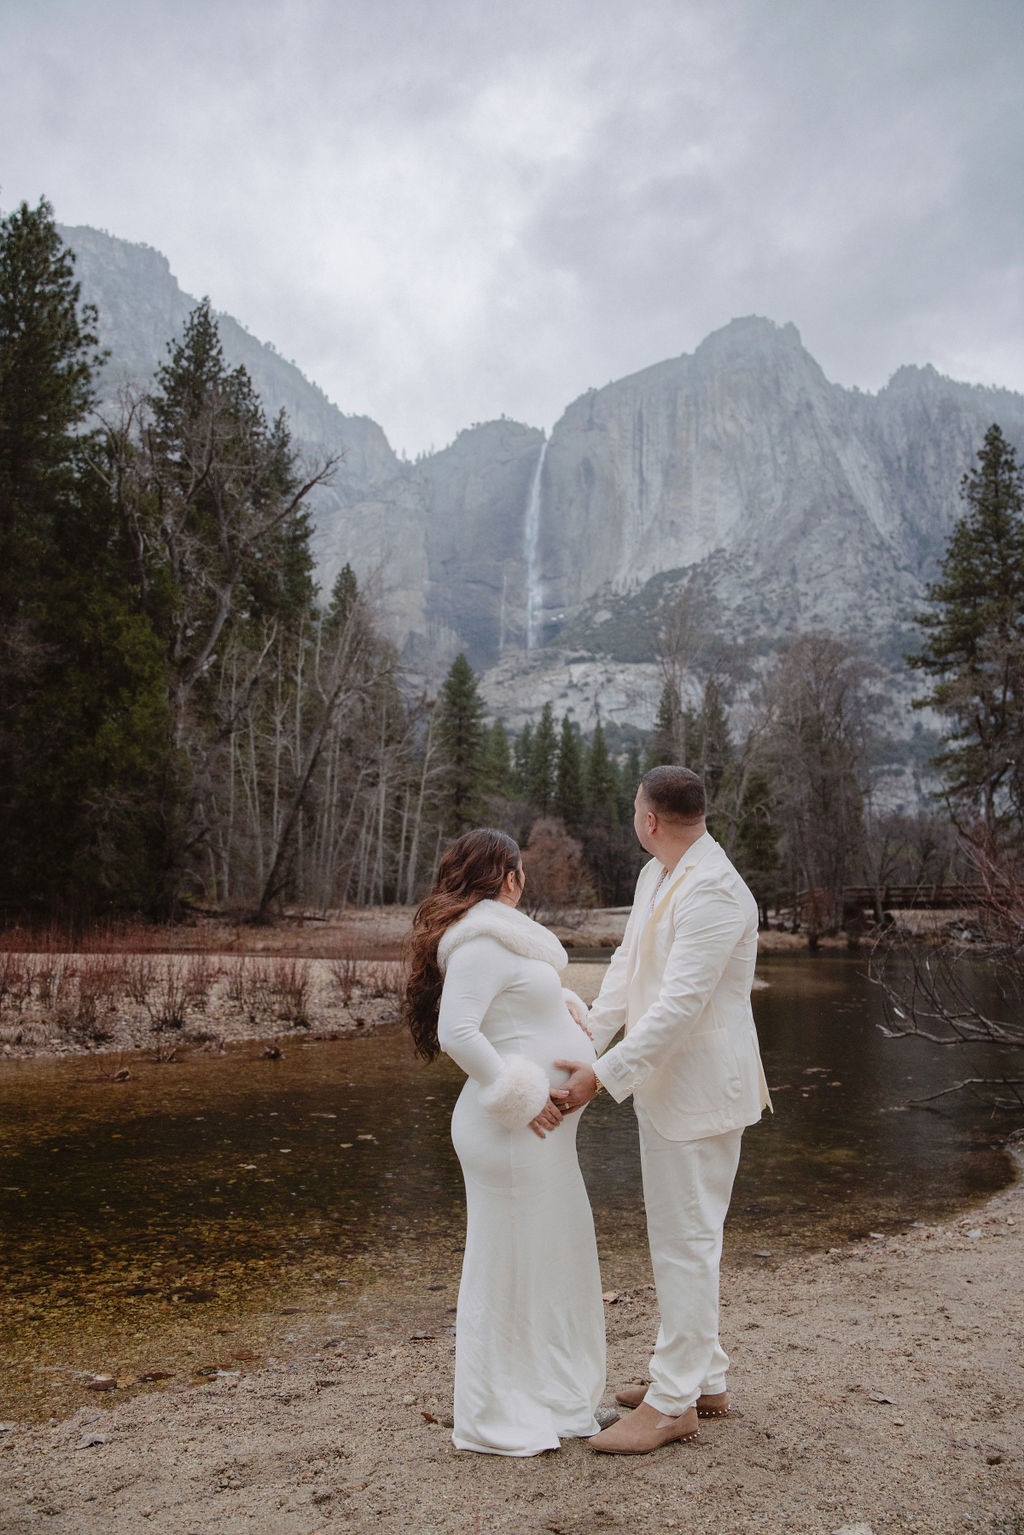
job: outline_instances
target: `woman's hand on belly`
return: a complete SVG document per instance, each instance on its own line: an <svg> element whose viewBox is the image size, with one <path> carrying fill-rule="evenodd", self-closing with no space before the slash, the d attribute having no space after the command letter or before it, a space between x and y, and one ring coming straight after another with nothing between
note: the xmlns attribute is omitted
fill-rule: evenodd
<svg viewBox="0 0 1024 1535"><path fill-rule="evenodd" d="M559 1127L561 1123L562 1113L553 1100L549 1098L549 1102L529 1124L529 1128L541 1139L546 1138L546 1133Z"/></svg>

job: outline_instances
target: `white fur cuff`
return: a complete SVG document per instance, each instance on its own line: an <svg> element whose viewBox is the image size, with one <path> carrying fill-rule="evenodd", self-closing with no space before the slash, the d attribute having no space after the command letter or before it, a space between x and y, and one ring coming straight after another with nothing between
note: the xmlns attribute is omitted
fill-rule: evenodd
<svg viewBox="0 0 1024 1535"><path fill-rule="evenodd" d="M482 1106L497 1118L506 1129L511 1130L526 1127L548 1102L550 1084L546 1073L534 1062L520 1056L507 1061L498 1077L480 1092L479 1099Z"/></svg>

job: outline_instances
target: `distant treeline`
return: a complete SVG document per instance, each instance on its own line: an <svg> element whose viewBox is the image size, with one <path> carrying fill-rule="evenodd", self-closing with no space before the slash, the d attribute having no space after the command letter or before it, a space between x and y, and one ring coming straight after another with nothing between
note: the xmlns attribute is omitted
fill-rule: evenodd
<svg viewBox="0 0 1024 1535"><path fill-rule="evenodd" d="M942 881L955 858L955 830L948 812L897 817L880 813L873 792L883 748L873 733L872 667L831 634L798 635L756 677L701 640L702 612L684 593L654 639L664 685L653 731L594 731L588 740L547 706L515 737L487 718L471 667L458 656L436 699L414 695L374 609L346 564L328 596L317 593L306 497L333 465L300 463L283 417L268 422L245 369L227 369L208 300L196 307L147 393L124 396L117 413L97 426L95 313L81 304L72 264L44 200L0 220L0 908L9 920L100 917L129 911L167 918L198 902L269 916L283 901L314 909L417 899L448 836L482 821L504 827L524 844L534 904L626 903L642 857L632 832L633 796L644 768L666 761L689 764L706 778L716 833L766 906L813 892L812 921L824 928L841 921L843 885ZM927 639L913 663L936 679L928 701L951 720L939 763L953 812L976 815L1002 836L1020 827L1024 563L1019 470L995 427L964 490L968 507L922 625ZM965 640L965 602L975 628Z"/></svg>

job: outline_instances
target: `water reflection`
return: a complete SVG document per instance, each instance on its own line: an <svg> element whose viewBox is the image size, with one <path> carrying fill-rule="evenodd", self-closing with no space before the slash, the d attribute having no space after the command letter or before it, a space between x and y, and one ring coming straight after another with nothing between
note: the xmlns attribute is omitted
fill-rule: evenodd
<svg viewBox="0 0 1024 1535"><path fill-rule="evenodd" d="M96 1059L4 1063L0 1086L0 1152L3 1156L1 1275L7 1300L0 1326L0 1417L68 1409L82 1400L82 1371L105 1371L130 1377L166 1368L180 1379L267 1346L259 1316L299 1295L324 1308L382 1278L406 1276L454 1301L463 1223L461 1180L449 1139L449 1116L462 1076L447 1060L425 1069L399 1034L319 1044L293 1042L282 1061L264 1060L255 1044L163 1065L139 1058L123 1084L98 1078ZM856 960L770 959L761 970L770 984L754 1000L777 1116L748 1134L728 1233L731 1262L747 1262L760 1249L779 1255L797 1245L826 1245L893 1224L934 1219L1008 1182L1011 1164L998 1145L1010 1123L969 1102L946 1098L937 1110L907 1110L906 1102L965 1074L1002 1075L1003 1057L980 1046L956 1055L913 1041L888 1041L872 1026L880 1004ZM610 1282L647 1275L634 1116L602 1095L584 1117L579 1143Z"/></svg>

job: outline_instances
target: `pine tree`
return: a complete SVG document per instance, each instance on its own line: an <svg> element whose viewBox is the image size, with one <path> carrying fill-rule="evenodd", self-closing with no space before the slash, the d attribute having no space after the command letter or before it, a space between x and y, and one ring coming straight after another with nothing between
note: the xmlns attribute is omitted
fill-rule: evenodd
<svg viewBox="0 0 1024 1535"><path fill-rule="evenodd" d="M557 815L568 830L574 832L580 828L585 818L586 799L583 764L583 753L579 732L566 714L562 721L557 763L554 808Z"/></svg>
<svg viewBox="0 0 1024 1535"><path fill-rule="evenodd" d="M0 587L4 617L8 625L24 594L24 561L48 542L57 510L73 481L81 426L94 404L93 368L101 359L95 350L96 311L91 305L78 309L80 289L73 276L74 257L59 239L50 204L44 198L34 210L25 203L0 221Z"/></svg>
<svg viewBox="0 0 1024 1535"><path fill-rule="evenodd" d="M355 609L359 594L358 581L351 566L347 561L335 579L328 609L328 619L334 625L341 628Z"/></svg>
<svg viewBox="0 0 1024 1535"><path fill-rule="evenodd" d="M771 789L764 774L756 770L748 775L738 811L735 836L734 861L758 901L762 920L766 920L767 897L774 892L779 861L778 850L778 830L774 822Z"/></svg>
<svg viewBox="0 0 1024 1535"><path fill-rule="evenodd" d="M482 778L485 791L503 798L512 798L514 788L512 754L506 729L501 719L495 719L486 734L483 759Z"/></svg>
<svg viewBox="0 0 1024 1535"><path fill-rule="evenodd" d="M110 497L101 441L84 429L93 400L95 310L79 309L72 254L63 247L47 202L0 220L0 602L4 615L0 657L0 839L5 847L0 889L8 902L85 915L100 908L146 907L153 901L157 818L154 807L167 765L166 691L161 649L141 606L134 559Z"/></svg>
<svg viewBox="0 0 1024 1535"><path fill-rule="evenodd" d="M135 500L125 507L139 550L150 550L151 606L155 624L165 636L173 674L172 705L176 745L183 744L191 694L202 682L215 649L238 624L288 623L309 614L313 599L311 529L302 499L331 472L328 464L300 484L283 416L269 425L245 368L228 371L210 302L204 299L189 316L182 339L168 347L169 361L158 370L156 391L149 398L153 426L146 432Z"/></svg>
<svg viewBox="0 0 1024 1535"><path fill-rule="evenodd" d="M713 802L733 757L733 751L728 720L721 692L713 678L709 678L704 685L700 710L687 710L687 765L703 779L709 805Z"/></svg>
<svg viewBox="0 0 1024 1535"><path fill-rule="evenodd" d="M598 718L592 737L586 763L586 783L588 814L591 821L600 824L614 824L616 820L616 776L614 766L609 756L601 723Z"/></svg>
<svg viewBox="0 0 1024 1535"><path fill-rule="evenodd" d="M687 747L686 716L677 686L670 680L664 684L652 734L649 742L645 760L646 770L661 765L687 765Z"/></svg>
<svg viewBox="0 0 1024 1535"><path fill-rule="evenodd" d="M644 772L639 745L634 741L621 765L618 776L618 821L625 826L629 826L633 819L636 793Z"/></svg>
<svg viewBox="0 0 1024 1535"><path fill-rule="evenodd" d="M527 721L515 739L513 747L513 783L515 796L524 802L528 800L530 763L532 758L533 730L532 722Z"/></svg>
<svg viewBox="0 0 1024 1535"><path fill-rule="evenodd" d="M92 370L95 361L94 308L78 312L79 286L73 279L73 257L59 239L50 205L43 199L34 210L25 203L0 221L0 615L0 732L18 708L17 697L29 682L39 652L31 631L31 614L53 554L53 538L61 510L73 496L81 446L80 431L93 403Z"/></svg>
<svg viewBox="0 0 1024 1535"><path fill-rule="evenodd" d="M836 930L842 925L843 891L859 870L864 837L864 799L869 780L873 745L871 724L877 704L870 690L872 670L849 644L829 634L807 633L788 642L765 686L769 725L758 756L772 788L772 819L779 829L779 845L793 890L813 893L813 911L806 917L813 931Z"/></svg>
<svg viewBox="0 0 1024 1535"><path fill-rule="evenodd" d="M461 653L452 664L440 693L437 726L437 735L444 766L441 797L444 827L449 834L455 835L469 828L481 818L480 795L484 763L483 705L478 693L476 678L465 656Z"/></svg>
<svg viewBox="0 0 1024 1535"><path fill-rule="evenodd" d="M206 887L196 868L209 864L221 814L235 818L232 795L238 767L231 739L244 727L249 735L247 784L238 783L252 810L253 883L265 890L265 856L280 863L280 838L265 823L295 816L296 773L304 780L308 763L297 737L323 727L323 705L338 684L319 677L307 699L286 701L304 639L316 626L309 520L303 497L331 472L328 463L301 480L283 416L269 424L245 369L227 369L215 318L206 299L190 315L139 414L109 438L118 464L115 481L125 532L135 550L144 609L164 647L171 744L177 765L164 809L165 908L172 911L180 897L186 866L191 884ZM281 743L286 728L293 739L290 752ZM231 860L222 846L219 861Z"/></svg>
<svg viewBox="0 0 1024 1535"><path fill-rule="evenodd" d="M20 729L31 746L32 772L22 775L15 800L15 833L6 844L9 856L17 846L23 863L17 872L21 898L50 909L85 916L111 910L153 910L160 903L161 805L173 767L169 752L166 677L162 648L132 589L132 553L121 544L104 484L81 483L75 501L65 508L47 567L47 591L34 616L34 630L43 658L20 713Z"/></svg>
<svg viewBox="0 0 1024 1535"><path fill-rule="evenodd" d="M552 707L549 701L544 706L532 740L527 778L528 800L543 816L548 814L554 800L558 752L558 738L555 730Z"/></svg>
<svg viewBox="0 0 1024 1535"><path fill-rule="evenodd" d="M937 679L930 693L915 706L936 708L949 721L948 746L935 760L951 800L962 809L980 812L989 833L1008 830L1019 836L1024 815L1024 474L997 424L988 430L976 466L962 479L961 496L968 509L953 530L941 568L940 579L927 588L933 609L915 620L927 635L920 652L908 658L910 665Z"/></svg>

